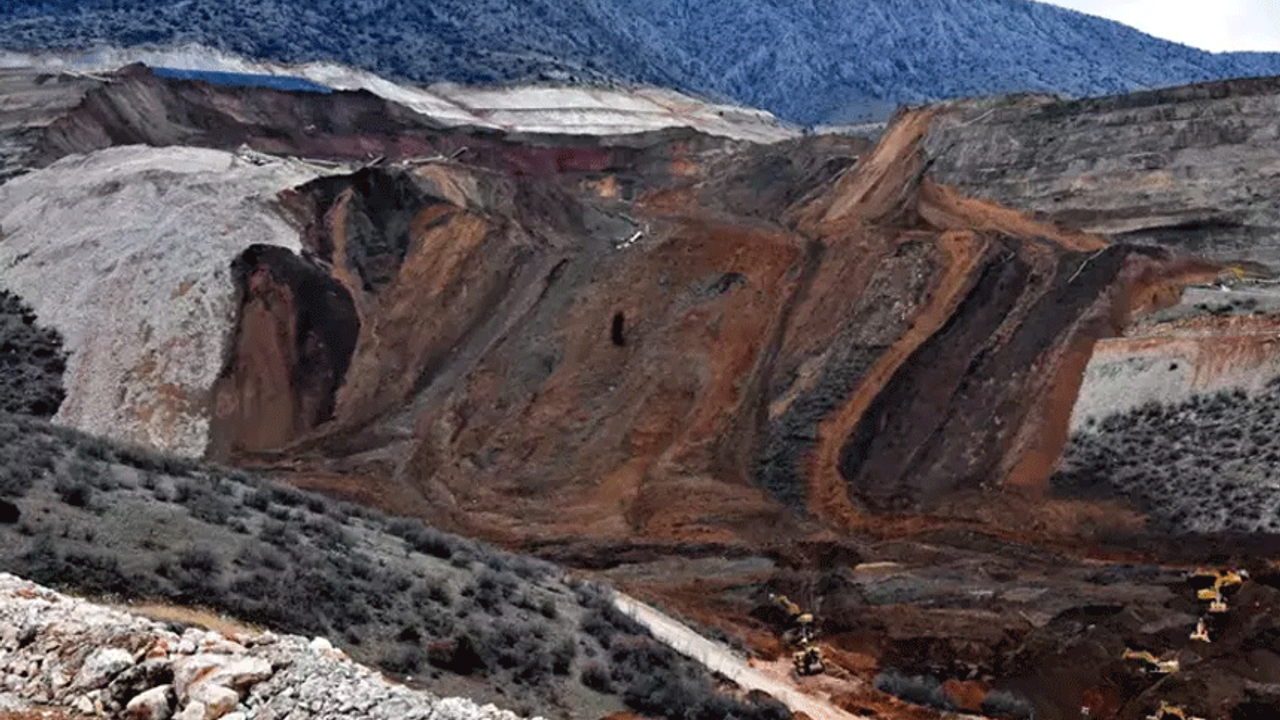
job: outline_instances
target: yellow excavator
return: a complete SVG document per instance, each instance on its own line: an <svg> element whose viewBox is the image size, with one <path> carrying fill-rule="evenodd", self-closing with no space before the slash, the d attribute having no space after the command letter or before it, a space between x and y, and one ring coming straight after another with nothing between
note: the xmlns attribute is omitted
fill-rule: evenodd
<svg viewBox="0 0 1280 720"><path fill-rule="evenodd" d="M1138 660L1144 663L1144 668L1147 672L1155 674L1170 674L1177 673L1180 669L1180 663L1176 658L1168 659L1160 659L1148 651L1136 651L1126 648L1122 656L1123 660Z"/></svg>
<svg viewBox="0 0 1280 720"><path fill-rule="evenodd" d="M1224 593L1228 588L1239 588L1248 577L1247 571L1221 570L1199 568L1189 576L1192 584L1197 586L1197 599L1210 602L1209 613L1224 613L1228 611L1228 607Z"/></svg>
<svg viewBox="0 0 1280 720"><path fill-rule="evenodd" d="M825 671L822 653L816 641L816 621L813 614L805 611L785 595L775 595L771 593L770 598L772 604L783 612L787 620L787 628L783 634L783 641L793 647L793 665L798 675L805 676L821 674Z"/></svg>
<svg viewBox="0 0 1280 720"><path fill-rule="evenodd" d="M1204 720L1201 718L1188 714L1184 709L1179 706L1171 705L1161 700L1161 705L1155 714L1147 716L1148 720L1168 720L1172 718L1178 718L1181 720Z"/></svg>

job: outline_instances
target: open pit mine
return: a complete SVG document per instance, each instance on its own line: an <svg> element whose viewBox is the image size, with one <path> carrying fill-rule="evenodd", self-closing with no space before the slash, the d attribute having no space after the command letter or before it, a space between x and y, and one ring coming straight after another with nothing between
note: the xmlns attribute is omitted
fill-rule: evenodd
<svg viewBox="0 0 1280 720"><path fill-rule="evenodd" d="M1080 102L1021 96L902 109L878 137L800 134L762 114L651 92L620 107L601 94L558 92L556 108L534 90L434 96L372 83L365 89L285 90L160 73L139 65L94 75L10 69L0 74L0 284L61 335L68 358L55 422L128 443L264 472L288 483L535 554L606 580L716 633L737 639L755 663L852 717L937 718L949 712L1044 719L1270 718L1280 705L1280 571L1272 560L1280 521L1279 296L1274 293L1280 181L1280 80L1238 81ZM825 671L796 677L768 592L794 598L811 616ZM1248 569L1247 580L1223 590L1212 613L1197 594L1196 566Z"/></svg>

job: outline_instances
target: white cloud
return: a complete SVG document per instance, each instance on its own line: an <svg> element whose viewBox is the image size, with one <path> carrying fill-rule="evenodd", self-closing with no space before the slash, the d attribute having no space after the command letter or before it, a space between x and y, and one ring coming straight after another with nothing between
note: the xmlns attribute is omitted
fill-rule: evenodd
<svg viewBox="0 0 1280 720"><path fill-rule="evenodd" d="M1163 0L1044 0L1049 3L1118 21L1152 35L1212 51L1251 50L1280 51L1280 3L1275 0Z"/></svg>

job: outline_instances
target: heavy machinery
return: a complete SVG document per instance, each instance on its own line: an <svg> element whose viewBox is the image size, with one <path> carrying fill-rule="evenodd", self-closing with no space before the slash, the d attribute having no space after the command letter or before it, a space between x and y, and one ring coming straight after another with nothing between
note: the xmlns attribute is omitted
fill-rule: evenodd
<svg viewBox="0 0 1280 720"><path fill-rule="evenodd" d="M810 642L793 653L793 664L797 675L808 676L822 674L825 670L821 652L816 643Z"/></svg>
<svg viewBox="0 0 1280 720"><path fill-rule="evenodd" d="M813 614L805 611L785 595L775 595L770 593L770 602L781 611L786 619L786 627L782 635L783 642L794 649L792 657L795 670L798 675L807 676L820 674L825 671L822 653L816 641L816 621Z"/></svg>
<svg viewBox="0 0 1280 720"><path fill-rule="evenodd" d="M1196 629L1189 637L1192 640L1201 641L1207 643L1211 641L1206 624L1203 618L1198 621Z"/></svg>
<svg viewBox="0 0 1280 720"><path fill-rule="evenodd" d="M1144 670L1149 673L1158 674L1170 674L1177 673L1180 669L1180 663L1176 658L1170 659L1160 659L1148 651L1135 651L1131 649L1126 649L1121 658L1125 660L1140 660L1144 665Z"/></svg>
<svg viewBox="0 0 1280 720"><path fill-rule="evenodd" d="M1190 715L1182 708L1178 706L1171 705L1161 700L1161 705L1155 714L1147 716L1148 720L1168 720L1174 718L1178 718L1181 720L1204 720L1196 716Z"/></svg>
<svg viewBox="0 0 1280 720"><path fill-rule="evenodd" d="M1247 571L1221 570L1199 568L1189 575L1189 579L1193 586L1197 588L1197 598L1202 601L1208 601L1210 604L1208 609L1210 613L1226 613L1228 609L1225 592L1238 589L1248 577Z"/></svg>

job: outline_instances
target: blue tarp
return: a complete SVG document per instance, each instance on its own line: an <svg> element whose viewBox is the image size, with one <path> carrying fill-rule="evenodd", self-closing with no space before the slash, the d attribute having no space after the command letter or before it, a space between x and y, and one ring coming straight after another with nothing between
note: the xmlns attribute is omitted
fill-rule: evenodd
<svg viewBox="0 0 1280 720"><path fill-rule="evenodd" d="M263 87L283 91L306 92L329 94L334 91L330 88L299 77L200 70L192 70L160 67L151 69L156 76L173 79L188 80L199 80L217 85L247 87Z"/></svg>

